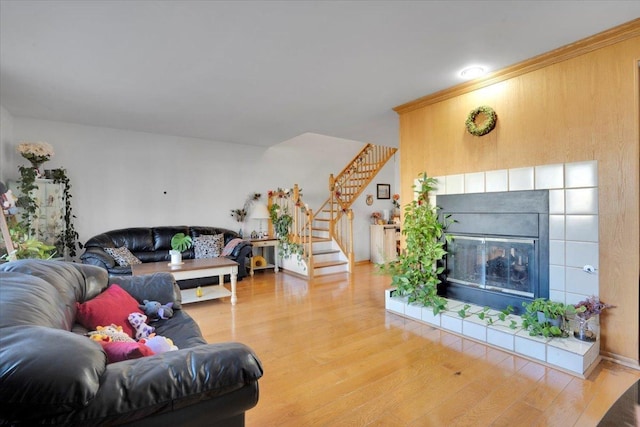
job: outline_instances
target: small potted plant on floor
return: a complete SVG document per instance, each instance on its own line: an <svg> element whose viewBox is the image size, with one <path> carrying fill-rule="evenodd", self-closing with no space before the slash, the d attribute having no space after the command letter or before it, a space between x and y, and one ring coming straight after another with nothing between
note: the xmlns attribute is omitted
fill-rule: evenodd
<svg viewBox="0 0 640 427"><path fill-rule="evenodd" d="M182 233L176 233L171 240L171 244L172 250L169 251L171 258L171 265L177 265L182 264L182 252L183 252L191 247L193 242L191 237Z"/></svg>

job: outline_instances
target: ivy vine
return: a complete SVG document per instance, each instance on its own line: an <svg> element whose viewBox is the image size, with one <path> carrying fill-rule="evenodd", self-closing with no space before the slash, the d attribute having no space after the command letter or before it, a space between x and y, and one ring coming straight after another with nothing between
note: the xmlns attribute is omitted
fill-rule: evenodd
<svg viewBox="0 0 640 427"><path fill-rule="evenodd" d="M76 255L76 247L82 249L83 245L78 241L79 235L75 229L73 221L76 217L72 211L71 198L72 198L70 181L67 175L66 169L62 168L52 170L54 183L61 183L63 186L63 191L65 203L64 212L65 229L57 244L61 253L64 253L62 249L67 248L69 257L74 258Z"/></svg>
<svg viewBox="0 0 640 427"><path fill-rule="evenodd" d="M31 220L35 217L38 207L38 205L35 198L31 197L32 192L38 188L35 183L36 177L36 170L31 166L19 166L19 170L21 177L18 181L18 185L19 195L16 202L17 206L23 209L21 217L22 217L22 221L26 226L27 232L31 234L35 234L35 229L31 227Z"/></svg>
<svg viewBox="0 0 640 427"><path fill-rule="evenodd" d="M269 207L270 218L272 222L276 236L279 241L279 255L285 259L297 254L299 261L303 253L303 246L300 244L295 242L290 239L290 228L293 222L293 218L288 211L286 205L283 209L279 204L274 203Z"/></svg>

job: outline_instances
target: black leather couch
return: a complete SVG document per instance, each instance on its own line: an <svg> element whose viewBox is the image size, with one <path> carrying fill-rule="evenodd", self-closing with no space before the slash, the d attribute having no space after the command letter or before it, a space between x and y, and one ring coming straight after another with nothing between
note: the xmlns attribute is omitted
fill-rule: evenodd
<svg viewBox="0 0 640 427"><path fill-rule="evenodd" d="M0 425L32 425L37 424L90 426L95 425L178 426L244 426L244 412L255 406L258 400L258 380L263 373L260 361L250 348L240 343L207 344L194 320L180 308L180 292L171 275L166 273L143 276L118 278L117 283L136 299L164 300L172 294L175 310L172 318L154 323L158 334L172 338L179 350L146 357L107 364L107 358L101 346L84 335L87 331L76 322L76 301L83 302L95 297L109 285L106 270L93 266L58 261L22 260L0 265Z"/></svg>
<svg viewBox="0 0 640 427"><path fill-rule="evenodd" d="M227 229L201 226L162 226L164 227L140 228L128 228L109 231L90 238L84 245L85 251L80 258L83 263L100 266L108 271L110 275L131 275L131 266L122 267L118 265L114 259L103 249L126 246L140 261L145 262L170 261L171 239L176 233L183 233L193 238L202 235L224 234L225 245L234 238L239 238L238 233ZM251 264L249 259L252 255L252 244L248 241L244 241L235 247L232 253L227 257L239 263L237 280L239 281L248 274L247 267ZM197 286L202 280L179 281L180 288L184 289ZM192 247L182 254L184 259L193 259L195 255L194 248ZM204 280L209 283L217 283L217 277ZM224 277L227 282L229 277Z"/></svg>

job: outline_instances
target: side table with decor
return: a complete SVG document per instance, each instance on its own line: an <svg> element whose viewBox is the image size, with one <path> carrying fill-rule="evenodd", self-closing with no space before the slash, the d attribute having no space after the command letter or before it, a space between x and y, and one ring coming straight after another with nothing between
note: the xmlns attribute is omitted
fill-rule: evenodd
<svg viewBox="0 0 640 427"><path fill-rule="evenodd" d="M250 241L253 246L253 256L251 259L250 275L253 276L255 271L260 270L273 269L276 274L279 270L277 263L278 247L279 241L275 238L263 238L261 239L251 239ZM271 250L267 249L271 248Z"/></svg>

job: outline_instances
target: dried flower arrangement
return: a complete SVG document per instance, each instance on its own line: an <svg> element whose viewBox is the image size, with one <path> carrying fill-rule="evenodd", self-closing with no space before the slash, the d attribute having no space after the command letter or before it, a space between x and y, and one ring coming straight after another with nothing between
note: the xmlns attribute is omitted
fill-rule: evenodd
<svg viewBox="0 0 640 427"><path fill-rule="evenodd" d="M31 143L23 142L18 145L16 149L21 155L23 157L31 162L35 166L43 163L49 160L54 156L54 152L52 146L46 142L39 142Z"/></svg>

